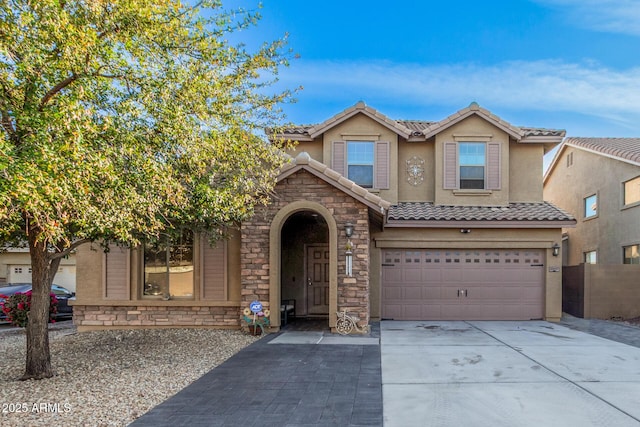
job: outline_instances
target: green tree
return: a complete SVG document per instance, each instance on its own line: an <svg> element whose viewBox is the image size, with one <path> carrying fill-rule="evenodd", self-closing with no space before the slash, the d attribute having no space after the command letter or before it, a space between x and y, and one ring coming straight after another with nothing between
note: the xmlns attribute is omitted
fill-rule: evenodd
<svg viewBox="0 0 640 427"><path fill-rule="evenodd" d="M279 105L292 99L290 91L273 91L279 67L288 65L284 38L251 50L228 41L230 33L254 25L260 16L248 10L225 11L220 1L183 2L179 0L0 0L0 228L0 244L29 244L33 281L32 307L28 324L25 379L53 376L47 332L50 287L61 259L82 243L95 240L137 243L145 236L155 236L177 224L190 223L194 228L215 229L242 221L252 214L254 205L265 203L284 160L278 147L257 136L259 129L276 126L282 121Z"/></svg>

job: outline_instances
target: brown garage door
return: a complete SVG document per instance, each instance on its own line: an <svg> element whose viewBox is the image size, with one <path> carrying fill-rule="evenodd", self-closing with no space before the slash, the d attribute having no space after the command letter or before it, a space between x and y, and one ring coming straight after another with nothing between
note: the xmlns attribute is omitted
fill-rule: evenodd
<svg viewBox="0 0 640 427"><path fill-rule="evenodd" d="M543 250L399 250L383 250L382 259L382 319L409 320L526 320L542 318L544 309L543 262Z"/></svg>

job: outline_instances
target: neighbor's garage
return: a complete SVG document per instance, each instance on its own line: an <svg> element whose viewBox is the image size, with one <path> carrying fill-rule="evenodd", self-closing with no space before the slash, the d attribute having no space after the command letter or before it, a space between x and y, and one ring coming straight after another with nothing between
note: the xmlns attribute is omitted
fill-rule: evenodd
<svg viewBox="0 0 640 427"><path fill-rule="evenodd" d="M542 250L499 250L495 249L479 250L458 250L388 249L382 251L382 318L398 320L526 320L543 318L544 306L544 258Z"/></svg>

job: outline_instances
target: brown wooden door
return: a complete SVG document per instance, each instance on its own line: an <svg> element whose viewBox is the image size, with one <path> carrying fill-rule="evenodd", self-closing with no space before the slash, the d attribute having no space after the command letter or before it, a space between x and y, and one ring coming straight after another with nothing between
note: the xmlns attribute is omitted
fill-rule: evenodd
<svg viewBox="0 0 640 427"><path fill-rule="evenodd" d="M329 310L329 250L327 245L308 245L306 251L306 264L307 278L306 282L307 296L307 313L313 315L328 314Z"/></svg>

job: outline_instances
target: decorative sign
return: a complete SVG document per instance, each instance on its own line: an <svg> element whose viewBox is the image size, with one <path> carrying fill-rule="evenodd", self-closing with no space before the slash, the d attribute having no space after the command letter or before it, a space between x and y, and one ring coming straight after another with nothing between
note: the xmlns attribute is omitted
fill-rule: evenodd
<svg viewBox="0 0 640 427"><path fill-rule="evenodd" d="M414 155L412 158L406 161L407 169L406 167L407 176L407 180L411 185L416 186L420 184L424 181L424 171L425 173L424 164L424 160Z"/></svg>
<svg viewBox="0 0 640 427"><path fill-rule="evenodd" d="M252 301L250 305L250 309L253 313L257 313L262 311L263 307L260 301Z"/></svg>

